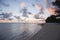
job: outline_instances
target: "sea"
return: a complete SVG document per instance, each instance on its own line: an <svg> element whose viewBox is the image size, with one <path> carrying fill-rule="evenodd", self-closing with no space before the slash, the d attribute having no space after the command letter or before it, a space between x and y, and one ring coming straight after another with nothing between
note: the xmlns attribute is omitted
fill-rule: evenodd
<svg viewBox="0 0 60 40"><path fill-rule="evenodd" d="M30 23L26 24L28 23L0 23L0 40L23 40L27 39L27 40L31 38L33 36L39 31L42 29L42 25L38 24L34 24Z"/></svg>

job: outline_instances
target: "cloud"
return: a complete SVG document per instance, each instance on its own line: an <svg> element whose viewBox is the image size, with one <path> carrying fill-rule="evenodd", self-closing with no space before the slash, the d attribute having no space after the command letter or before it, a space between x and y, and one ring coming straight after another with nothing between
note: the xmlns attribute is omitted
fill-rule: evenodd
<svg viewBox="0 0 60 40"><path fill-rule="evenodd" d="M43 7L39 4L36 4L35 7L37 10L41 10L42 8Z"/></svg>
<svg viewBox="0 0 60 40"><path fill-rule="evenodd" d="M50 15L55 15L55 10L57 9L50 7L52 8L48 8L46 9L48 13L52 14Z"/></svg>
<svg viewBox="0 0 60 40"><path fill-rule="evenodd" d="M21 8L24 8L25 7L25 3L23 2L21 2L20 5Z"/></svg>
<svg viewBox="0 0 60 40"><path fill-rule="evenodd" d="M50 2L48 0L44 0L44 2L45 2L47 7L51 6L50 5Z"/></svg>

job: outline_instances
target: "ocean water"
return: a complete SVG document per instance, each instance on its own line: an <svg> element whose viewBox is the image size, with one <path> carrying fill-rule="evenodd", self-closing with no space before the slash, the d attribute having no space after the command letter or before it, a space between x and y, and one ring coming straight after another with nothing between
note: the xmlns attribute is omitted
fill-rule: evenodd
<svg viewBox="0 0 60 40"><path fill-rule="evenodd" d="M0 40L25 40L30 38L34 35L39 31L42 29L42 25L35 24L31 24L19 23L0 23Z"/></svg>

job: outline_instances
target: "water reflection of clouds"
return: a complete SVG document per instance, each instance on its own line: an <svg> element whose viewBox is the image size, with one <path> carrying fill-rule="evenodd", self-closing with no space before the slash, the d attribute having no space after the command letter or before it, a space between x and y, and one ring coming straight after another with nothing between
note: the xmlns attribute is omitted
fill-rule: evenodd
<svg viewBox="0 0 60 40"><path fill-rule="evenodd" d="M2 38L5 40L12 40L23 39L21 40L25 39L29 38L28 39L34 35L39 31L43 28L42 27L41 25L34 24L30 24L18 23L11 23L13 24L8 23L10 24L6 23L2 24L1 22L0 27L0 40ZM6 39L4 39L4 38L5 38Z"/></svg>
<svg viewBox="0 0 60 40"><path fill-rule="evenodd" d="M15 35L21 35L22 36L24 35L24 36L27 36L25 37L26 38L26 37L30 37L36 34L40 30L42 29L42 26L39 26L37 24L18 24L18 25L15 25L15 24L12 25L11 26L13 26L13 27L11 27L11 30L13 34L15 34ZM14 25L15 25L15 26ZM23 34L23 35L22 34Z"/></svg>

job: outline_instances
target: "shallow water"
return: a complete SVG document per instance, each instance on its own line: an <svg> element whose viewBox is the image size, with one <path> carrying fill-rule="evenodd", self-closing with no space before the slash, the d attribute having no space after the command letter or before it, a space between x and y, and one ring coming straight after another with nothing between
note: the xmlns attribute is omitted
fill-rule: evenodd
<svg viewBox="0 0 60 40"><path fill-rule="evenodd" d="M39 31L42 29L42 25L32 24L27 24L21 23L23 24L19 23L0 23L0 40L22 40L29 39L30 38L34 35Z"/></svg>

